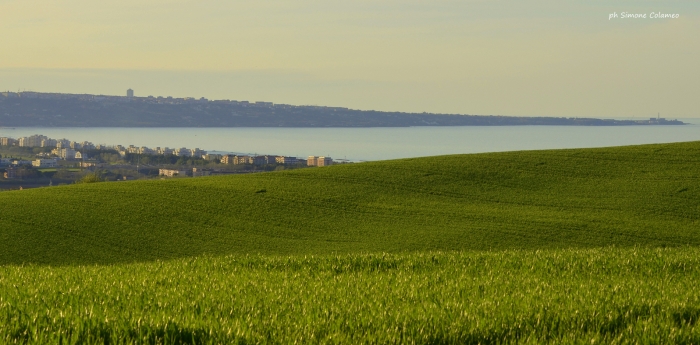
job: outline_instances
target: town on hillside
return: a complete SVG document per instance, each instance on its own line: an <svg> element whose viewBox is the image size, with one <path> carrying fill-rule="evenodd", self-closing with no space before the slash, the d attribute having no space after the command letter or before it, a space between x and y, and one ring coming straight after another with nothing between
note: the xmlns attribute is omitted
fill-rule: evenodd
<svg viewBox="0 0 700 345"><path fill-rule="evenodd" d="M65 139L55 139L42 135L37 134L18 138L0 137L0 190L22 189L83 182L88 181L121 181L141 179L211 176L215 175L249 173L332 165L338 163L330 157L320 156L310 156L306 158L272 155L215 154L198 149L158 147L152 148L147 147L95 144L86 141L78 142Z"/></svg>

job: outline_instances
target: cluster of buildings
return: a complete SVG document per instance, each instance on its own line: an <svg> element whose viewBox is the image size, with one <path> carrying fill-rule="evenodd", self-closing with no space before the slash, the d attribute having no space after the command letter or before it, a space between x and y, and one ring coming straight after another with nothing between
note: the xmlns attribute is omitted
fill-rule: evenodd
<svg viewBox="0 0 700 345"><path fill-rule="evenodd" d="M180 176L190 176L194 177L209 176L213 173L211 169L193 167L190 172L184 169L159 169L159 176L171 177Z"/></svg>
<svg viewBox="0 0 700 345"><path fill-rule="evenodd" d="M3 167L5 171L2 176L6 179L11 179L16 178L20 167L23 166L28 166L30 165L35 168L54 168L58 166L58 158L52 159L39 159L28 161L29 160L7 159L0 159L0 167Z"/></svg>
<svg viewBox="0 0 700 345"><path fill-rule="evenodd" d="M71 141L67 139L53 139L43 135L36 134L31 136L16 138L18 139L7 137L0 137L0 145L5 146L32 147L54 147L58 149L63 149L68 148L74 150L87 149L85 150L100 148L99 146L87 141L79 142Z"/></svg>
<svg viewBox="0 0 700 345"><path fill-rule="evenodd" d="M312 166L328 166L334 163L331 157L315 156L309 156L307 160L299 159L295 157L279 156L261 156L229 155L223 155L221 158L221 163L226 164L232 164L236 165L241 164L264 165L269 164L301 165ZM173 169L164 168L159 170L159 176L170 177L177 177L191 176L193 177L208 176L212 174L212 169L194 167L190 171L183 168Z"/></svg>
<svg viewBox="0 0 700 345"><path fill-rule="evenodd" d="M192 149L182 148L177 149L173 148L163 147L149 148L144 146L140 147L136 147L132 145L125 147L121 145L115 145L117 146L107 147L110 149L115 149L122 157L129 153L134 154L163 155L170 155L190 157L201 157L206 159L207 152L199 149L199 148Z"/></svg>
<svg viewBox="0 0 700 345"><path fill-rule="evenodd" d="M259 165L276 164L280 162L285 165L284 158L288 158L286 164L297 164L296 157L292 163L292 157L275 156L265 155L252 156L244 155L223 155L220 159L221 163L224 164L240 165L244 164Z"/></svg>
<svg viewBox="0 0 700 345"><path fill-rule="evenodd" d="M122 157L128 154L161 155L172 155L186 157L196 157L211 161L218 160L223 164L240 165L254 165L258 166L271 165L293 165L316 166L328 166L334 163L331 157L317 156L309 156L306 160L295 157L270 155L237 155L229 154L225 155L211 154L197 148L193 149L181 148L177 149L165 147L150 148L145 146L139 147L132 145L127 147L120 145L113 146L97 145L87 141L77 142L66 139L53 139L43 135L36 134L31 136L23 137L16 139L8 137L0 137L0 145L7 146L32 147L54 147L50 154L44 154L47 159L38 159L33 161L9 160L0 160L0 166L10 166L31 165L38 168L49 168L58 166L58 160L80 160L85 159L84 150L103 149L116 150ZM170 169L161 169L160 175L165 176L185 175L194 176L205 176L206 171L195 169L192 174ZM95 163L83 162L88 165Z"/></svg>
<svg viewBox="0 0 700 345"><path fill-rule="evenodd" d="M15 167L24 165L28 166L32 166L38 168L54 168L58 166L59 158L54 158L50 159L39 159L31 160L9 159L0 159L0 167Z"/></svg>
<svg viewBox="0 0 700 345"><path fill-rule="evenodd" d="M333 164L334 162L331 157L317 156L309 156L307 160L307 165L310 166L328 166Z"/></svg>
<svg viewBox="0 0 700 345"><path fill-rule="evenodd" d="M32 147L56 147L51 151L51 155L67 160L82 159L84 154L80 150L96 150L112 149L117 151L122 157L129 153L138 154L161 155L170 155L192 157L203 157L206 159L207 152L198 148L192 149L183 148L173 149L167 147L163 148L157 147L154 149L146 147L136 147L132 145L125 147L121 145L112 146L100 145L96 145L87 141L79 142L71 141L67 139L55 139L49 138L43 135L36 134L28 137L21 137L16 139L8 137L0 137L0 145L5 146Z"/></svg>
<svg viewBox="0 0 700 345"><path fill-rule="evenodd" d="M317 156L309 156L306 160L295 157L285 156L263 155L254 156L242 155L223 155L220 159L221 163L237 165L241 164L262 165L274 164L287 165L323 166L328 166L333 164L334 162L331 157Z"/></svg>

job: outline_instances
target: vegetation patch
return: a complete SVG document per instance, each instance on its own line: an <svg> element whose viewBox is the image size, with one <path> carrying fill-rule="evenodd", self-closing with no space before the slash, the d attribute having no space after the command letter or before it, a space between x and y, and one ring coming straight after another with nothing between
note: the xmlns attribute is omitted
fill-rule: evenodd
<svg viewBox="0 0 700 345"><path fill-rule="evenodd" d="M353 343L465 344L700 343L700 294L693 288L700 279L700 187L700 142L613 148L519 152L431 157L246 175L188 179L81 184L0 193L0 343L43 344L224 344ZM103 175L85 176L86 182L98 182Z"/></svg>
<svg viewBox="0 0 700 345"><path fill-rule="evenodd" d="M256 174L189 179L80 184L0 193L0 264L40 264L57 265L122 263L171 259L203 255L254 254L291 255L397 252L578 248L617 246L673 247L700 244L700 186L700 142L593 149L556 150L444 156L365 163Z"/></svg>
<svg viewBox="0 0 700 345"><path fill-rule="evenodd" d="M232 344L279 344L302 343L345 344L489 344L512 343L540 344L623 343L699 343L700 292L693 288L700 279L700 248L659 249L637 248L562 249L545 251L455 252L430 252L406 254L360 254L295 257L251 256L201 257L123 265L66 267L33 266L2 266L0 270L0 342L31 344L61 343Z"/></svg>

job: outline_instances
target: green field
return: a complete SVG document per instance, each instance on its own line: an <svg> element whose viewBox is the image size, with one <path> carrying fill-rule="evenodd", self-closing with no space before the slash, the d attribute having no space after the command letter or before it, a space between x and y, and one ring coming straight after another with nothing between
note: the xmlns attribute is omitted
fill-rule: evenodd
<svg viewBox="0 0 700 345"><path fill-rule="evenodd" d="M446 156L355 164L238 176L75 185L0 193L0 264L106 264L176 258L207 254L315 254L441 250L547 249L611 246L671 246L700 244L700 142L594 149L518 152Z"/></svg>
<svg viewBox="0 0 700 345"><path fill-rule="evenodd" d="M55 172L59 170L56 168L40 168L35 170L43 173L48 172ZM66 168L63 170L71 172L78 172L82 170L83 169L77 168Z"/></svg>
<svg viewBox="0 0 700 345"><path fill-rule="evenodd" d="M700 142L611 148L516 152L431 157L225 177L85 184L0 193L0 343L138 343L404 343L431 344L464 343L700 343L700 294L694 286L700 277Z"/></svg>
<svg viewBox="0 0 700 345"><path fill-rule="evenodd" d="M339 344L386 344L593 343L643 343L696 344L700 342L700 294L695 286L700 279L700 252L699 248L635 249L562 249L550 251L516 251L449 253L377 254L307 257L238 256L185 258L172 261L105 266L82 266L76 267L0 266L0 343L69 344L95 343L278 344L300 343Z"/></svg>

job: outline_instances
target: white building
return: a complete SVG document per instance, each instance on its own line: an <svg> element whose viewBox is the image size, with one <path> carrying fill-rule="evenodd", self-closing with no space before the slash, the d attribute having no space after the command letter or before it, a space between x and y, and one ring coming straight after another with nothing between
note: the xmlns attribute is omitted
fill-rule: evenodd
<svg viewBox="0 0 700 345"><path fill-rule="evenodd" d="M167 147L163 147L165 148L160 148L158 149L158 153L164 155L172 155L174 154L174 150Z"/></svg>
<svg viewBox="0 0 700 345"><path fill-rule="evenodd" d="M32 166L39 168L52 168L57 167L57 159L38 159L33 161L32 162Z"/></svg>
<svg viewBox="0 0 700 345"><path fill-rule="evenodd" d="M280 164L289 165L293 165L298 163L299 161L297 157L279 156L278 155L275 159L276 163Z"/></svg>
<svg viewBox="0 0 700 345"><path fill-rule="evenodd" d="M204 157L207 153L208 152L198 149L200 148L190 149L191 153L191 156L200 158Z"/></svg>
<svg viewBox="0 0 700 345"><path fill-rule="evenodd" d="M48 137L41 135L31 135L33 136L26 137L22 137L18 139L18 146L23 147L40 147L42 142L42 140L49 139Z"/></svg>
<svg viewBox="0 0 700 345"><path fill-rule="evenodd" d="M186 176L186 171L182 170L166 169L159 169L159 176L173 177L176 176Z"/></svg>
<svg viewBox="0 0 700 345"><path fill-rule="evenodd" d="M41 147L56 147L57 141L54 139L43 139L41 142Z"/></svg>
<svg viewBox="0 0 700 345"><path fill-rule="evenodd" d="M217 159L221 160L222 156L223 155L217 154L206 154L202 157L206 160L208 160L212 161L216 159Z"/></svg>
<svg viewBox="0 0 700 345"><path fill-rule="evenodd" d="M188 157L192 155L192 151L185 148L181 148L179 149L175 149L173 152L174 155L179 156L186 156Z"/></svg>
<svg viewBox="0 0 700 345"><path fill-rule="evenodd" d="M11 146L15 144L16 142L16 140L12 138L8 137L1 137L0 140L0 145L5 146Z"/></svg>
<svg viewBox="0 0 700 345"><path fill-rule="evenodd" d="M310 166L325 166L332 165L333 161L331 157L317 156L309 156L307 160L307 165Z"/></svg>
<svg viewBox="0 0 700 345"><path fill-rule="evenodd" d="M72 149L68 148L58 148L54 150L53 149L52 153L58 156L62 159L67 160L71 160L76 159L76 155L78 152Z"/></svg>
<svg viewBox="0 0 700 345"><path fill-rule="evenodd" d="M56 141L56 147L59 149L65 148L69 148L70 146L70 141L66 139L59 139L57 140Z"/></svg>
<svg viewBox="0 0 700 345"><path fill-rule="evenodd" d="M32 161L20 160L13 160L12 163L12 165L18 166L21 165L31 165L32 163Z"/></svg>

